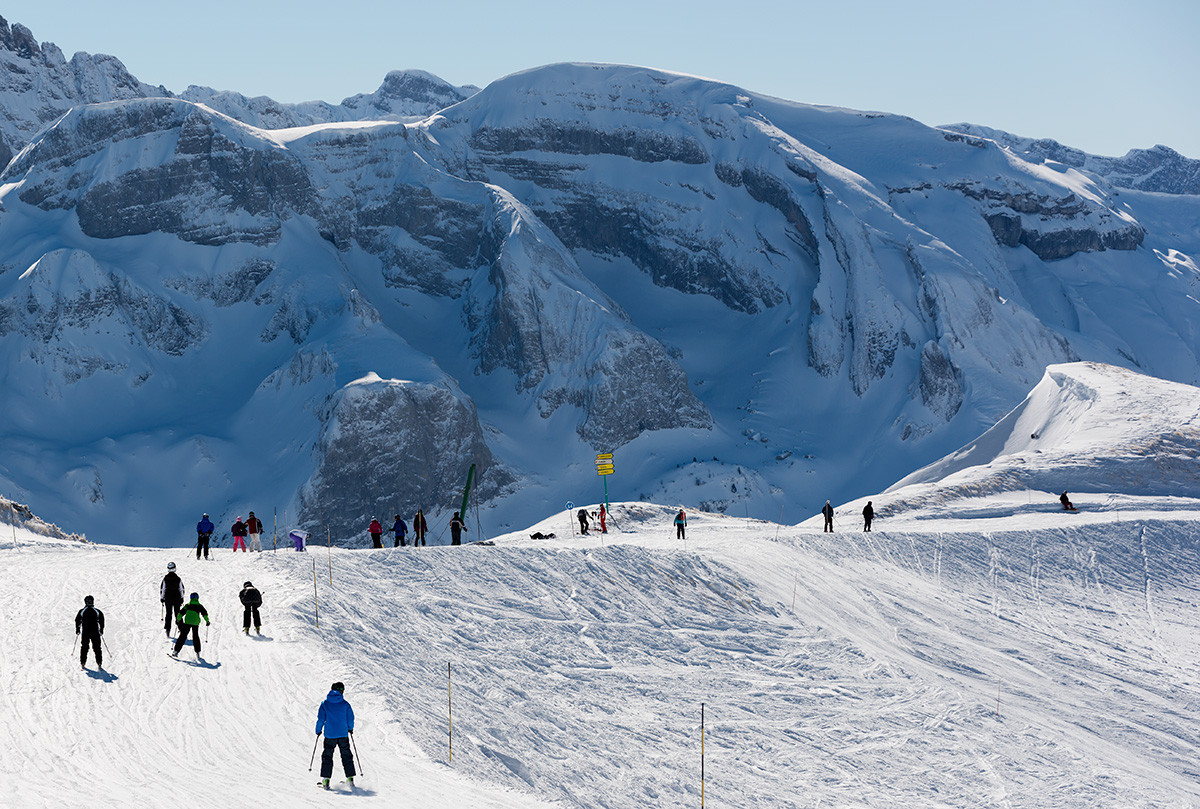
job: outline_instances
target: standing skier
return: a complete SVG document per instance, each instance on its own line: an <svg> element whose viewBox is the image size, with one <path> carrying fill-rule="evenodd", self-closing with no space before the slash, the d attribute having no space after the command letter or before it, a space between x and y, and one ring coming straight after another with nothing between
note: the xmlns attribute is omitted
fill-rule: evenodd
<svg viewBox="0 0 1200 809"><path fill-rule="evenodd" d="M334 682L326 698L319 707L315 733L319 736L324 732L326 736L322 753L319 785L328 789L333 770L333 757L335 748L340 750L343 769L347 777L347 782L352 786L356 772L348 736L353 735L354 715L351 705L343 698L344 686L342 682Z"/></svg>
<svg viewBox="0 0 1200 809"><path fill-rule="evenodd" d="M249 539L249 550L253 552L262 552L261 540L262 528L262 523L255 515L253 511L250 511L246 523Z"/></svg>
<svg viewBox="0 0 1200 809"><path fill-rule="evenodd" d="M250 581L246 581L243 588L239 594L239 599L244 607L243 632L248 635L252 618L256 634L261 634L261 625L259 609L262 603L261 593L254 587Z"/></svg>
<svg viewBox="0 0 1200 809"><path fill-rule="evenodd" d="M191 593L188 604L184 606L179 616L178 625L180 631L171 656L177 657L185 644L190 631L193 639L193 648L198 660L200 656L201 644L199 630L199 625L202 618L206 626L210 624L208 613L204 606L200 603L198 593Z"/></svg>
<svg viewBox="0 0 1200 809"><path fill-rule="evenodd" d="M413 520L413 535L414 533L413 547L422 546L426 546L426 535L428 528L426 520L422 509L418 509Z"/></svg>
<svg viewBox="0 0 1200 809"><path fill-rule="evenodd" d="M606 522L607 511L605 505L601 504L599 508L599 522L602 535L607 533Z"/></svg>
<svg viewBox="0 0 1200 809"><path fill-rule="evenodd" d="M589 526L588 517L586 509L579 509L577 513L577 518L580 524L581 533L587 536Z"/></svg>
<svg viewBox="0 0 1200 809"><path fill-rule="evenodd" d="M871 526L874 515L874 510L871 501L868 501L862 512L864 520L864 532L868 532L871 531Z"/></svg>
<svg viewBox="0 0 1200 809"><path fill-rule="evenodd" d="M376 548L382 548L381 537L383 530L381 525L375 516L372 516L370 524L368 529L372 539L373 547Z"/></svg>
<svg viewBox="0 0 1200 809"><path fill-rule="evenodd" d="M461 545L461 533L467 529L458 511L455 511L449 525L452 539L451 544L453 546Z"/></svg>
<svg viewBox="0 0 1200 809"><path fill-rule="evenodd" d="M84 600L86 605L76 614L75 623L77 636L81 636L80 657L81 670L85 668L90 643L98 669L103 669L102 662L102 637L104 629L104 616L102 612L94 607L94 599L92 595L87 595Z"/></svg>
<svg viewBox="0 0 1200 809"><path fill-rule="evenodd" d="M231 533L234 540L233 549L234 553L238 550L239 546L243 552L247 552L246 541L246 537L248 533L248 528L239 515L231 528Z"/></svg>
<svg viewBox="0 0 1200 809"><path fill-rule="evenodd" d="M824 516L824 532L833 532L833 524L834 510L829 500L827 500L821 511Z"/></svg>
<svg viewBox="0 0 1200 809"><path fill-rule="evenodd" d="M201 520L197 525L197 533L198 535L196 557L199 561L202 550L204 559L209 559L209 543L211 535L216 528L209 518L208 514L204 513Z"/></svg>
<svg viewBox="0 0 1200 809"><path fill-rule="evenodd" d="M674 519L674 525L676 526L678 539L685 539L685 531L687 523L687 519L684 509L681 508Z"/></svg>
<svg viewBox="0 0 1200 809"><path fill-rule="evenodd" d="M169 638L172 623L177 620L184 601L185 588L176 571L175 562L169 562L167 566L168 571L162 581L160 588L160 600L164 606L164 630Z"/></svg>
<svg viewBox="0 0 1200 809"><path fill-rule="evenodd" d="M402 547L406 546L405 537L408 530L405 521L397 513L392 530L394 534L394 547Z"/></svg>

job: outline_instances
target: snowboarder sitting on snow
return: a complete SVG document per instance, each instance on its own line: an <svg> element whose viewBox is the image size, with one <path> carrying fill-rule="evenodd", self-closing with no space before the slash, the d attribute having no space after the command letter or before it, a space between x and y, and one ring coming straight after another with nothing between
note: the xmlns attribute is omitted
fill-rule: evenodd
<svg viewBox="0 0 1200 809"><path fill-rule="evenodd" d="M674 518L674 524L677 529L677 538L681 539L685 539L685 530L687 522L685 511L682 508Z"/></svg>
<svg viewBox="0 0 1200 809"><path fill-rule="evenodd" d="M167 564L168 573L164 576L160 589L160 600L164 606L164 630L169 638L172 623L177 620L184 601L185 590L182 582L176 571L176 567L174 561Z"/></svg>
<svg viewBox="0 0 1200 809"><path fill-rule="evenodd" d="M191 593L189 603L185 605L179 616L178 622L179 634L171 656L177 656L185 644L190 630L193 638L193 648L198 659L201 651L201 644L199 632L199 625L202 618L206 625L210 624L207 611L204 606L200 604L198 593Z"/></svg>
<svg viewBox="0 0 1200 809"><path fill-rule="evenodd" d="M536 532L532 534L531 533L530 538L535 540L555 538L555 534L553 532L546 534L541 533L543 532Z"/></svg>
<svg viewBox="0 0 1200 809"><path fill-rule="evenodd" d="M586 509L579 509L577 515L580 525L581 533L585 535L589 533L588 529L589 525L588 516Z"/></svg>
<svg viewBox="0 0 1200 809"><path fill-rule="evenodd" d="M86 667L89 643L93 651L96 662L97 668L102 669L102 654L101 647L104 628L104 617L102 612L94 607L94 599L92 595L87 595L84 600L86 605L77 614L75 619L76 633L81 636L80 661L81 669Z"/></svg>
<svg viewBox="0 0 1200 809"><path fill-rule="evenodd" d="M242 552L247 552L246 541L246 537L248 534L248 529L246 525L242 520L241 516L238 516L231 529L231 533L234 539L233 549L236 553L240 545Z"/></svg>
<svg viewBox="0 0 1200 809"><path fill-rule="evenodd" d="M208 559L209 553L209 542L211 535L216 528L209 518L208 514L204 513L201 520L197 525L197 530L198 536L197 545L196 558L200 560L202 551L205 559Z"/></svg>
<svg viewBox="0 0 1200 809"><path fill-rule="evenodd" d="M400 515L396 514L393 527L394 539L394 547L401 547L406 546L405 537L408 530L407 525Z"/></svg>
<svg viewBox="0 0 1200 809"><path fill-rule="evenodd" d="M829 500L828 499L822 509L822 513L824 516L824 532L833 532L833 524L834 510Z"/></svg>
<svg viewBox="0 0 1200 809"><path fill-rule="evenodd" d="M1068 494L1065 490L1059 498L1064 510L1072 511L1077 510L1069 498Z"/></svg>
<svg viewBox="0 0 1200 809"><path fill-rule="evenodd" d="M262 552L261 540L262 528L262 523L255 515L253 511L250 510L246 525L250 541L249 546L249 550L253 552Z"/></svg>
<svg viewBox="0 0 1200 809"><path fill-rule="evenodd" d="M353 734L354 714L351 705L343 698L344 686L341 682L334 682L326 698L319 707L315 733L319 736L324 732L326 736L322 753L320 775L322 780L320 785L328 789L333 770L333 757L335 748L340 749L343 770L347 777L347 782L352 785L356 772L348 736Z"/></svg>
<svg viewBox="0 0 1200 809"><path fill-rule="evenodd" d="M871 531L871 525L874 515L874 510L871 501L868 501L862 512L864 520L864 532L868 532Z"/></svg>
<svg viewBox="0 0 1200 809"><path fill-rule="evenodd" d="M378 521L376 517L372 516L370 524L368 529L371 536L374 548L382 548L381 536L383 530L381 525Z"/></svg>
<svg viewBox="0 0 1200 809"><path fill-rule="evenodd" d="M250 581L246 581L243 588L239 594L239 599L244 607L243 632L248 635L252 617L256 634L261 634L261 623L259 613L259 608L263 602L260 592L254 587Z"/></svg>
<svg viewBox="0 0 1200 809"><path fill-rule="evenodd" d="M451 533L451 545L456 546L461 545L461 532L467 530L465 524L461 517L459 512L455 511L449 526Z"/></svg>

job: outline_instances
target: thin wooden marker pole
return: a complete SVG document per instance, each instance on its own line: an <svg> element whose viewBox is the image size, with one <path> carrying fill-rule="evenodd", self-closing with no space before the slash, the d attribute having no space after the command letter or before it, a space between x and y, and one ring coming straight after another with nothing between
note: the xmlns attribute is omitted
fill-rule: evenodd
<svg viewBox="0 0 1200 809"><path fill-rule="evenodd" d="M704 748L705 740L705 705L703 702L701 705L701 807L703 808L705 804L705 752Z"/></svg>
<svg viewBox="0 0 1200 809"><path fill-rule="evenodd" d="M273 553L277 553L278 539L278 509L275 505L274 508L273 544Z"/></svg>
<svg viewBox="0 0 1200 809"><path fill-rule="evenodd" d="M329 573L330 585L333 585L331 554L331 537L330 530L327 526L327 549L329 560Z"/></svg>
<svg viewBox="0 0 1200 809"><path fill-rule="evenodd" d="M998 720L1001 716L1000 711L1001 683L1002 681L998 680L997 691L997 700L996 713Z"/></svg>
<svg viewBox="0 0 1200 809"><path fill-rule="evenodd" d="M448 699L448 728L449 762L452 763L453 748L452 741L453 736L452 727L452 708L451 663L447 662L447 669Z"/></svg>
<svg viewBox="0 0 1200 809"><path fill-rule="evenodd" d="M797 588L798 580L798 574L795 574L794 578L794 582L792 604L792 608L793 614L795 611L795 605Z"/></svg>
<svg viewBox="0 0 1200 809"><path fill-rule="evenodd" d="M779 522L777 524L777 529L775 537L776 542L778 540L779 532L782 525L783 513L784 507L782 504L781 507Z"/></svg>
<svg viewBox="0 0 1200 809"><path fill-rule="evenodd" d="M315 569L315 558L313 562L314 597L314 613L316 622L316 626L319 630L319 610L317 598L317 577Z"/></svg>

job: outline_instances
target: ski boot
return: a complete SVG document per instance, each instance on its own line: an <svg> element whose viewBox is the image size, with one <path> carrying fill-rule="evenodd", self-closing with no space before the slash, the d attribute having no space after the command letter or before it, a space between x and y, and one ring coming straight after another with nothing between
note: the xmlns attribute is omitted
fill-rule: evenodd
<svg viewBox="0 0 1200 809"><path fill-rule="evenodd" d="M248 635L249 633L249 627L245 627L243 631L244 631L244 634Z"/></svg>
<svg viewBox="0 0 1200 809"><path fill-rule="evenodd" d="M330 790L330 780L328 777L318 781L318 786L326 790Z"/></svg>
<svg viewBox="0 0 1200 809"><path fill-rule="evenodd" d="M257 625L255 628L256 635L261 635L261 628Z"/></svg>

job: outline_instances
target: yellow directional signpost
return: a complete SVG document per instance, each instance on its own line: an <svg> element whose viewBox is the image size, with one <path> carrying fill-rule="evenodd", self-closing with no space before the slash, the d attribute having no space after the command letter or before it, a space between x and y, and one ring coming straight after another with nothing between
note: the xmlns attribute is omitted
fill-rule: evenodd
<svg viewBox="0 0 1200 809"><path fill-rule="evenodd" d="M601 453L596 455L596 466L598 476L601 476L604 482L604 495L605 511L609 510L607 476L613 474L614 470L613 457L612 453Z"/></svg>

